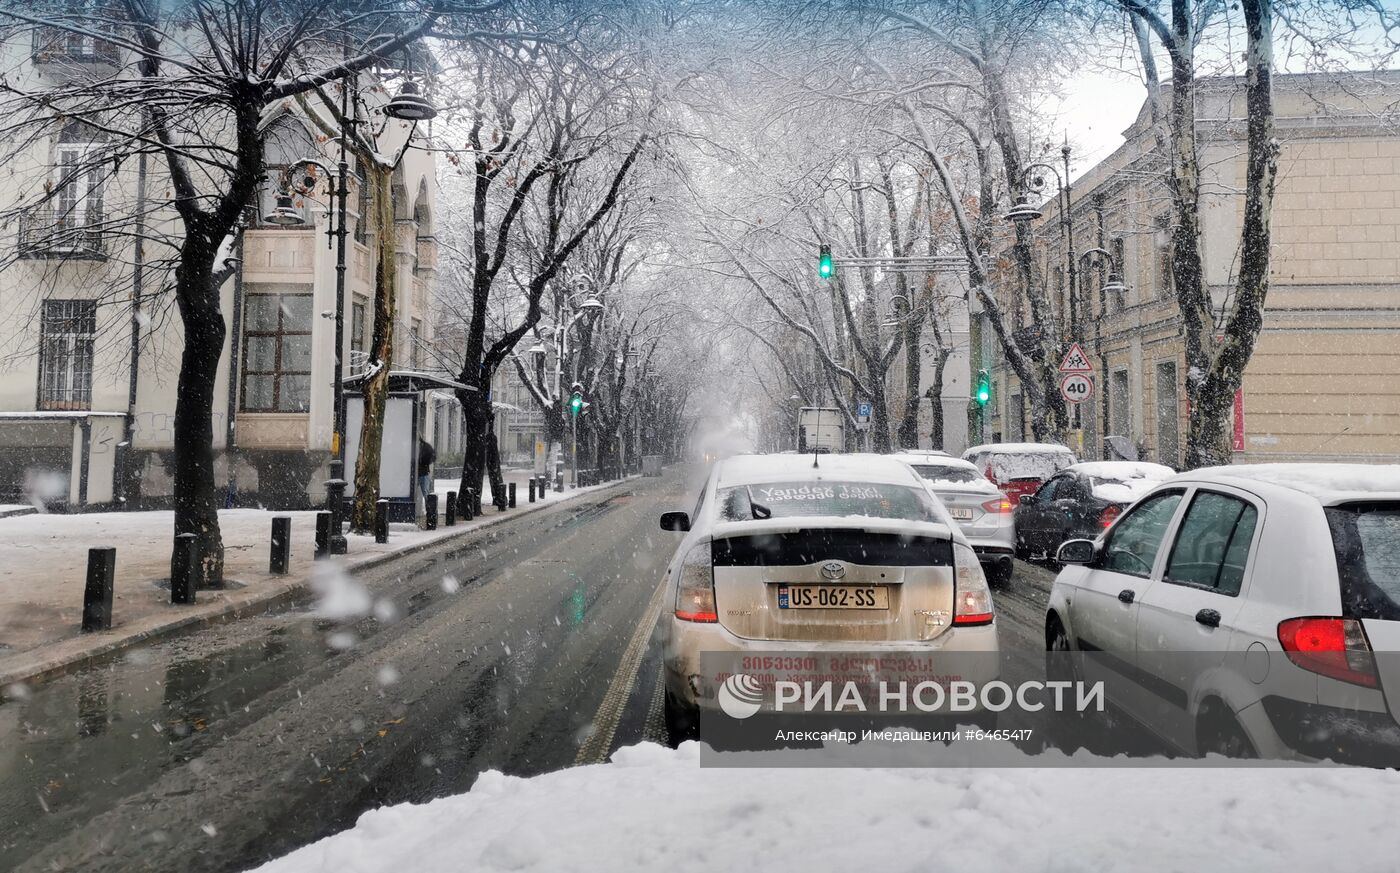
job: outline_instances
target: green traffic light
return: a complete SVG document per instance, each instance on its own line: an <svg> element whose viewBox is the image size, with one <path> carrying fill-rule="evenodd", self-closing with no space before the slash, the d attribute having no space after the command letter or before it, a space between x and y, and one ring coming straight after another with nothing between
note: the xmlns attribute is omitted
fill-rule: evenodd
<svg viewBox="0 0 1400 873"><path fill-rule="evenodd" d="M976 400L979 406L984 406L991 400L991 387L989 378L985 370L979 372L977 389L976 394Z"/></svg>

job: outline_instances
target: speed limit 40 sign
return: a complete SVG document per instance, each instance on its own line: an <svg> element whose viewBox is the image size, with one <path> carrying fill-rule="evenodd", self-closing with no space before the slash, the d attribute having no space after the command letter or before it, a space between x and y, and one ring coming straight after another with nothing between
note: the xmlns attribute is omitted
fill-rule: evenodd
<svg viewBox="0 0 1400 873"><path fill-rule="evenodd" d="M1063 377L1060 383L1060 391L1065 400L1073 404L1085 402L1092 397L1094 390L1094 382L1091 377L1082 373L1071 373Z"/></svg>

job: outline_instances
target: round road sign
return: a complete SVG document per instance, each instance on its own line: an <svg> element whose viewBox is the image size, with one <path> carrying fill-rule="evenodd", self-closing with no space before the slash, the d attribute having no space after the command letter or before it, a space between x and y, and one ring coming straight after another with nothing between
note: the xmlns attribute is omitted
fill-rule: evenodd
<svg viewBox="0 0 1400 873"><path fill-rule="evenodd" d="M1094 394L1094 382L1092 378L1082 373L1072 373L1065 376L1060 383L1060 391L1065 400L1073 404L1085 402Z"/></svg>

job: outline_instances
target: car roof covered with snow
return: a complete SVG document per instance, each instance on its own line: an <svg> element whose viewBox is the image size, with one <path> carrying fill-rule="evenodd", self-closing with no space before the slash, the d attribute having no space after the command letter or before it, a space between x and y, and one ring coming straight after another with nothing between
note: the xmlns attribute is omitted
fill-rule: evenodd
<svg viewBox="0 0 1400 873"><path fill-rule="evenodd" d="M715 487L722 488L737 485L782 482L849 481L889 483L916 485L921 482L906 462L888 455L869 454L806 454L741 456L724 459L716 464Z"/></svg>
<svg viewBox="0 0 1400 873"><path fill-rule="evenodd" d="M996 443L979 445L968 448L963 454L963 458L981 454L1029 454L1052 453L1072 453L1068 447L1058 444L1048 443L1018 442L1016 443Z"/></svg>
<svg viewBox="0 0 1400 873"><path fill-rule="evenodd" d="M1065 470L1094 478L1122 481L1134 479L1145 479L1159 481L1169 478L1178 473L1170 467L1156 463L1125 461L1097 461L1093 462L1082 462L1069 467Z"/></svg>
<svg viewBox="0 0 1400 873"><path fill-rule="evenodd" d="M1170 481L1195 481L1218 482L1257 491L1259 486L1285 489L1307 495L1326 505L1358 500L1382 498L1400 500L1400 465L1382 465L1331 463L1279 463L1275 464L1235 465L1202 468L1180 474Z"/></svg>
<svg viewBox="0 0 1400 873"><path fill-rule="evenodd" d="M1094 497L1108 502L1126 504L1134 502L1158 484L1176 475L1176 471L1164 465L1144 462L1118 461L1081 462L1063 470L1091 479L1091 488Z"/></svg>
<svg viewBox="0 0 1400 873"><path fill-rule="evenodd" d="M909 463L937 463L955 458L948 453L938 450L908 450L892 453L890 456Z"/></svg>

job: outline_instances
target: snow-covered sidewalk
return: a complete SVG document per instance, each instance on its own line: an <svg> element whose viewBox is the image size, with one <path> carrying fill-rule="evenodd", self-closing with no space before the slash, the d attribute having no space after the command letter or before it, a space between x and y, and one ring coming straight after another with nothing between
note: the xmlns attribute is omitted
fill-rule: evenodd
<svg viewBox="0 0 1400 873"><path fill-rule="evenodd" d="M1332 767L1109 767L1085 754L1048 768L1012 748L1013 767L928 769L702 769L698 744L688 743L675 751L648 744L618 750L611 763L569 769L527 779L486 772L469 792L420 805L404 804L366 812L354 827L264 865L256 873L457 873L583 873L713 873L717 871L892 871L1166 873L1170 871L1395 870L1392 800L1400 790L1400 772Z"/></svg>
<svg viewBox="0 0 1400 873"><path fill-rule="evenodd" d="M171 605L168 584L174 513L167 511L121 513L33 514L0 519L0 687L123 647L171 629L263 605L303 588L312 572L316 513L237 509L219 512L225 551L225 590L198 592L196 605ZM616 484L546 493L543 501L528 503L527 480L517 473L517 509L501 512L489 505L489 490L483 515L469 522L425 532L409 524L392 524L388 544L376 544L372 536L349 536L349 553L342 564L347 570L365 569L397 555L543 507ZM83 634L80 630L88 548L105 546L117 547L112 631ZM269 574L271 518L285 515L292 519L291 565L287 576ZM438 513L444 513L446 491L456 490L456 481L438 480L435 490L443 495Z"/></svg>

